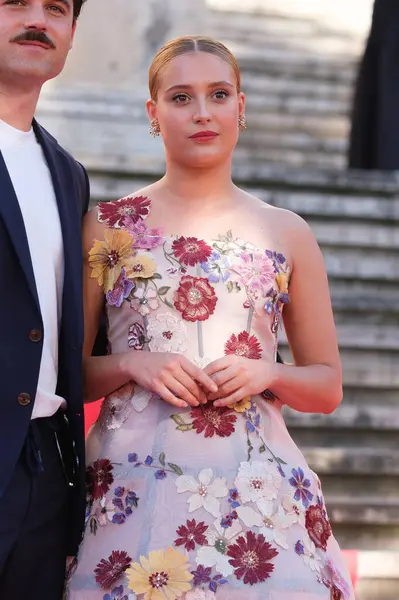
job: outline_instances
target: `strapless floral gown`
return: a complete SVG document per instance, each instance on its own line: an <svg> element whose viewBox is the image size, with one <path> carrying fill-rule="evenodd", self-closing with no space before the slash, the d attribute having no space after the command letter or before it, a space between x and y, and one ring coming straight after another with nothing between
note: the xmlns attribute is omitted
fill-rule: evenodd
<svg viewBox="0 0 399 600"><path fill-rule="evenodd" d="M77 560L70 569L65 596L70 600L202 599L289 600L354 600L354 595L345 563L331 529L318 477L312 471L287 431L281 412L282 402L268 390L259 396L247 398L231 408L216 408L211 404L179 410L131 382L107 397L87 439L88 482L87 525ZM284 256L270 249L260 249L229 231L207 240L182 235L164 236L161 230L147 228L145 221L152 207L149 198L134 196L99 205L99 220L107 225L103 240L96 241L90 253L91 274L104 289L108 319L109 352L141 351L182 353L201 367L226 354L237 354L255 360L265 357L275 360L277 331L283 307L289 300L289 266Z"/></svg>

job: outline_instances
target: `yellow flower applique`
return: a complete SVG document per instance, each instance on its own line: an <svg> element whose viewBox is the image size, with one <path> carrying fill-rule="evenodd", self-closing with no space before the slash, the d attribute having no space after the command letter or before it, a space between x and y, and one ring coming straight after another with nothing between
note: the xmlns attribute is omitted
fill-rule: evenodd
<svg viewBox="0 0 399 600"><path fill-rule="evenodd" d="M240 401L234 404L228 405L227 404L228 408L233 409L238 413L242 413L249 409L251 406L251 401L250 396L247 396Z"/></svg>
<svg viewBox="0 0 399 600"><path fill-rule="evenodd" d="M121 273L122 269L126 266L131 256L134 239L126 230L108 229L104 233L104 241L95 240L94 244L89 253L89 264L92 270L91 277L97 279L99 284L106 293L112 290Z"/></svg>
<svg viewBox="0 0 399 600"><path fill-rule="evenodd" d="M128 577L128 587L137 594L144 594L144 600L160 600L180 598L185 592L189 591L192 587L190 583L193 577L189 570L188 557L170 547L165 550L152 551L147 558L143 556L140 557L140 562L133 563L126 573Z"/></svg>
<svg viewBox="0 0 399 600"><path fill-rule="evenodd" d="M127 273L130 278L143 278L147 279L153 277L156 271L156 264L154 260L149 253L137 253L136 255L132 256L129 260L127 267Z"/></svg>
<svg viewBox="0 0 399 600"><path fill-rule="evenodd" d="M289 293L288 292L289 274L288 272L281 272L276 274L276 282L280 293L285 294Z"/></svg>

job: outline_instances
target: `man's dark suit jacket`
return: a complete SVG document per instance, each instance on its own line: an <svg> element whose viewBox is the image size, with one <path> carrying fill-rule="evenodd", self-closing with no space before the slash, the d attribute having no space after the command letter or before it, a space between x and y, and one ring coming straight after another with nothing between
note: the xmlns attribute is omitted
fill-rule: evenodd
<svg viewBox="0 0 399 600"><path fill-rule="evenodd" d="M6 167L0 151L0 278L2 291L0 295L0 387L0 496L9 482L27 435L36 393L42 352L43 336L36 334L43 331L43 324L26 233L20 208ZM52 178L59 211L63 237L65 270L62 306L62 318L59 339L59 369L56 393L67 400L67 414L75 443L80 466L77 486L71 493L71 501L67 517L70 523L68 553L74 554L80 541L84 520L84 502L85 498L84 479L85 464L84 453L84 424L82 378L82 351L84 331L82 301L82 254L81 227L82 215L88 210L89 194L89 184L85 170L40 126L34 121L34 130L38 141L42 147ZM32 198L37 210L41 211L40 200L32 189ZM44 227L42 234L47 235Z"/></svg>

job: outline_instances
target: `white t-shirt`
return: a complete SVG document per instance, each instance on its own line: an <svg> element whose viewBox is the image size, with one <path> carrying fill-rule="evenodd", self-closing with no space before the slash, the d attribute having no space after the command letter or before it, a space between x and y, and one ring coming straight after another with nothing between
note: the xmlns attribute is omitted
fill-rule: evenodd
<svg viewBox="0 0 399 600"><path fill-rule="evenodd" d="M40 368L37 393L33 410L32 418L52 416L65 401L55 393L58 375L58 341L61 318L64 275L64 258L62 233L57 204L50 172L41 147L37 141L33 129L27 132L16 129L0 120L0 149L9 173L20 207L25 225L44 327L43 349Z"/></svg>

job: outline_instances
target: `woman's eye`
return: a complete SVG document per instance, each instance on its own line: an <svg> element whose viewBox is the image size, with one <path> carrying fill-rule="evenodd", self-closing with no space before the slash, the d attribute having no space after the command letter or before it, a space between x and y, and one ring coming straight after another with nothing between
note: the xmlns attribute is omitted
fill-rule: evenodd
<svg viewBox="0 0 399 600"><path fill-rule="evenodd" d="M224 90L217 90L214 95L217 99L224 99L228 97L228 92Z"/></svg>
<svg viewBox="0 0 399 600"><path fill-rule="evenodd" d="M176 94L173 98L173 101L178 103L182 103L189 99L188 98L187 94L179 93L180 94Z"/></svg>

